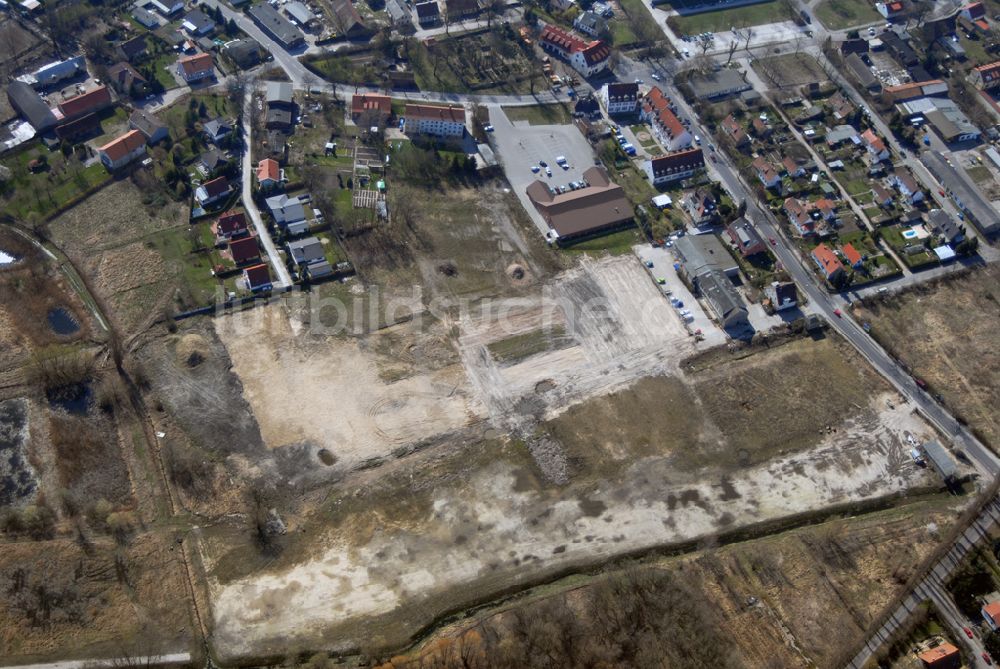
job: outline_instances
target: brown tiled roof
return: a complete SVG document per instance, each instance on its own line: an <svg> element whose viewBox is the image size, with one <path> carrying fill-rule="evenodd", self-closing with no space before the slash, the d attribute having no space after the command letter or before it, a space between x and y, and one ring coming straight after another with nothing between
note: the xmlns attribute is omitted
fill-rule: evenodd
<svg viewBox="0 0 1000 669"><path fill-rule="evenodd" d="M144 146L146 141L142 133L137 130L131 130L108 143L103 146L99 147L99 151L107 155L109 159L115 162L123 158L139 148L140 146Z"/></svg>
<svg viewBox="0 0 1000 669"><path fill-rule="evenodd" d="M233 260L237 265L246 263L260 257L260 252L256 237L248 237L242 239L234 240L229 243L229 247Z"/></svg>
<svg viewBox="0 0 1000 669"><path fill-rule="evenodd" d="M177 61L188 76L201 72L212 69L214 65L212 58L209 54L203 53L200 53L181 58Z"/></svg>
<svg viewBox="0 0 1000 669"><path fill-rule="evenodd" d="M812 251L812 255L821 266L826 276L830 277L839 270L843 270L843 265L832 250L824 244L820 244Z"/></svg>
<svg viewBox="0 0 1000 669"><path fill-rule="evenodd" d="M465 113L462 107L449 106L447 107L417 104L406 104L404 113L407 119L411 118L429 120L438 120L465 123Z"/></svg>
<svg viewBox="0 0 1000 669"><path fill-rule="evenodd" d="M268 266L264 263L245 269L245 274L250 287L253 288L271 283L271 278Z"/></svg>
<svg viewBox="0 0 1000 669"><path fill-rule="evenodd" d="M217 230L221 233L233 234L247 229L246 219L243 212L229 211L220 216L218 221Z"/></svg>
<svg viewBox="0 0 1000 669"><path fill-rule="evenodd" d="M648 113L652 113L657 123L667 131L669 137L673 138L682 134L685 130L683 125L670 108L671 101L662 92L658 87L653 87L649 93L645 96L643 104L644 110Z"/></svg>
<svg viewBox="0 0 1000 669"><path fill-rule="evenodd" d="M107 87L102 85L88 92L75 96L58 104L59 109L65 118L77 117L89 113L94 112L109 106L112 102L110 91Z"/></svg>
<svg viewBox="0 0 1000 669"><path fill-rule="evenodd" d="M571 237L632 220L634 211L620 186L611 182L603 168L591 167L582 175L591 186L561 194L552 194L545 183L537 180L528 186L527 193L536 208L552 229L562 237Z"/></svg>
<svg viewBox="0 0 1000 669"><path fill-rule="evenodd" d="M391 113L391 100L388 96L376 94L357 94L352 97L351 106L352 115L356 115L361 114L367 111L377 111L381 114L387 116Z"/></svg>
<svg viewBox="0 0 1000 669"><path fill-rule="evenodd" d="M278 162L269 158L260 161L257 170L257 177L258 181L270 180L277 181L280 177L280 168Z"/></svg>
<svg viewBox="0 0 1000 669"><path fill-rule="evenodd" d="M852 244L848 243L842 247L842 251L845 257L852 266L856 265L862 261L862 256Z"/></svg>
<svg viewBox="0 0 1000 669"><path fill-rule="evenodd" d="M674 173L698 169L704 167L704 157L701 148L693 147L662 155L651 159L651 166L654 177Z"/></svg>

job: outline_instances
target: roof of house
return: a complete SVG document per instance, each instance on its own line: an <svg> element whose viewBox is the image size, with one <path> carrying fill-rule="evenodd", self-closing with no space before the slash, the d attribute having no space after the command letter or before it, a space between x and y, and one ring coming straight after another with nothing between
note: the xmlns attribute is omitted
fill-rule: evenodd
<svg viewBox="0 0 1000 669"><path fill-rule="evenodd" d="M735 118L731 113L722 122L723 129L730 138L739 145L749 139L747 134L740 123Z"/></svg>
<svg viewBox="0 0 1000 669"><path fill-rule="evenodd" d="M210 172L215 170L220 166L228 163L229 158L215 147L211 147L210 149L202 153L199 157L199 162Z"/></svg>
<svg viewBox="0 0 1000 669"><path fill-rule="evenodd" d="M654 176L665 175L699 169L704 166L704 157L701 147L692 147L652 158L649 163Z"/></svg>
<svg viewBox="0 0 1000 669"><path fill-rule="evenodd" d="M146 52L148 46L145 35L140 35L119 44L118 47L123 55L129 60Z"/></svg>
<svg viewBox="0 0 1000 669"><path fill-rule="evenodd" d="M984 5L980 2L974 2L966 4L962 7L962 11L968 14L971 19L974 20L984 17L986 13Z"/></svg>
<svg viewBox="0 0 1000 669"><path fill-rule="evenodd" d="M536 180L527 187L527 194L548 224L559 236L564 237L582 234L632 219L635 213L621 186L611 182L606 171L599 167L593 166L584 171L583 178L591 186L561 194L553 194L544 182Z"/></svg>
<svg viewBox="0 0 1000 669"><path fill-rule="evenodd" d="M284 9L287 14L301 25L306 25L317 19L315 15L301 2L294 0L292 2L288 2L284 5Z"/></svg>
<svg viewBox="0 0 1000 669"><path fill-rule="evenodd" d="M895 174L895 180L900 186L911 193L913 193L920 190L918 183L910 173L904 171Z"/></svg>
<svg viewBox="0 0 1000 669"><path fill-rule="evenodd" d="M827 277L831 276L837 272L843 270L843 266L832 249L821 243L812 252L812 256L820 265Z"/></svg>
<svg viewBox="0 0 1000 669"><path fill-rule="evenodd" d="M842 92L838 91L835 95L830 98L827 103L835 115L843 118L851 114L855 109L854 105Z"/></svg>
<svg viewBox="0 0 1000 669"><path fill-rule="evenodd" d="M652 114L656 123L665 130L668 136L672 138L682 135L685 131L684 126L670 108L671 101L662 92L658 87L653 87L648 94L644 97L643 106L644 111Z"/></svg>
<svg viewBox="0 0 1000 669"><path fill-rule="evenodd" d="M735 261L717 236L713 234L694 234L682 236L675 241L675 248L688 275L698 277L707 272L714 270L731 271L736 265Z"/></svg>
<svg viewBox="0 0 1000 669"><path fill-rule="evenodd" d="M183 19L182 24L189 31L201 33L209 31L215 28L215 21L199 10L195 9L187 14Z"/></svg>
<svg viewBox="0 0 1000 669"><path fill-rule="evenodd" d="M862 133L861 138L868 147L873 151L877 153L881 153L886 150L886 147L884 141L881 137L877 136L873 129L871 128Z"/></svg>
<svg viewBox="0 0 1000 669"><path fill-rule="evenodd" d="M144 136L139 130L131 130L116 138L110 142L98 148L98 151L105 154L111 161L116 162L127 156L140 148L145 146L146 141Z"/></svg>
<svg viewBox="0 0 1000 669"><path fill-rule="evenodd" d="M117 83L120 88L126 90L130 89L135 83L147 83L146 79L128 63L123 61L116 64L108 68L108 75L109 79Z"/></svg>
<svg viewBox="0 0 1000 669"><path fill-rule="evenodd" d="M212 136L212 137L216 137L227 132L232 132L232 126L222 119L216 118L217 119L212 119L203 124L203 131Z"/></svg>
<svg viewBox="0 0 1000 669"><path fill-rule="evenodd" d="M585 62L590 66L608 59L610 53L610 47L601 40L587 41L555 25L547 24L542 31L539 40L570 54L582 52Z"/></svg>
<svg viewBox="0 0 1000 669"><path fill-rule="evenodd" d="M862 255L850 242L842 247L842 251L845 257L852 266L860 263L863 259Z"/></svg>
<svg viewBox="0 0 1000 669"><path fill-rule="evenodd" d="M301 31L279 13L276 9L266 2L260 2L251 7L248 11L252 18L285 45L299 44L304 38Z"/></svg>
<svg viewBox="0 0 1000 669"><path fill-rule="evenodd" d="M269 127L273 125L290 126L292 122L291 111L285 109L271 108L267 110L266 119L266 123Z"/></svg>
<svg viewBox="0 0 1000 669"><path fill-rule="evenodd" d="M61 139L68 139L77 138L89 134L99 135L101 128L100 119L96 113L90 113L76 119L67 123L63 123L56 127L56 135Z"/></svg>
<svg viewBox="0 0 1000 669"><path fill-rule="evenodd" d="M66 118L79 116L85 114L94 112L109 106L112 102L110 91L107 86L102 85L92 90L65 100L58 105L59 110Z"/></svg>
<svg viewBox="0 0 1000 669"><path fill-rule="evenodd" d="M391 99L389 96L377 94L357 94L352 97L351 104L351 111L352 115L359 115L369 111L375 111L382 115L387 116L391 114Z"/></svg>
<svg viewBox="0 0 1000 669"><path fill-rule="evenodd" d="M732 283L721 270L713 270L700 275L698 282L699 290L709 303L718 318L723 322L723 327L735 315L742 314L742 321L746 316L747 308Z"/></svg>
<svg viewBox="0 0 1000 669"><path fill-rule="evenodd" d="M763 241L756 229L744 218L740 217L732 222L727 229L729 235L733 242L739 249L743 253L759 245L763 245Z"/></svg>
<svg viewBox="0 0 1000 669"><path fill-rule="evenodd" d="M240 264L260 257L260 251L256 237L246 237L241 239L233 240L229 242L229 250L235 263Z"/></svg>
<svg viewBox="0 0 1000 669"><path fill-rule="evenodd" d="M931 648L919 653L918 658L925 664L932 668L938 663L944 663L952 658L956 658L960 655L957 647L947 642L943 642L934 648Z"/></svg>
<svg viewBox="0 0 1000 669"><path fill-rule="evenodd" d="M267 180L278 181L280 177L280 167L277 161L269 158L259 161L257 169L257 178L259 182Z"/></svg>
<svg viewBox="0 0 1000 669"><path fill-rule="evenodd" d="M938 234L941 234L950 239L961 233L962 229L960 225L950 216L944 211L940 209L933 209L927 213L927 218L931 225L932 231Z"/></svg>
<svg viewBox="0 0 1000 669"><path fill-rule="evenodd" d="M26 83L16 80L7 85L7 95L12 106L22 114L35 130L41 131L51 127L56 124L57 120L52 112L37 92Z"/></svg>
<svg viewBox="0 0 1000 669"><path fill-rule="evenodd" d="M131 127L138 130L144 134L147 138L150 137L162 129L166 129L166 125L155 115L142 109L137 109L129 116L129 123Z"/></svg>
<svg viewBox="0 0 1000 669"><path fill-rule="evenodd" d="M266 92L265 90L266 102L268 105L277 104L283 104L290 105L293 101L293 85L289 82L276 82L270 81L266 83Z"/></svg>
<svg viewBox="0 0 1000 669"><path fill-rule="evenodd" d="M798 171L800 167L797 162L793 158L789 156L782 157L782 165L789 174L792 174Z"/></svg>
<svg viewBox="0 0 1000 669"><path fill-rule="evenodd" d="M446 6L448 13L453 15L479 11L479 4L478 0L446 0Z"/></svg>
<svg viewBox="0 0 1000 669"><path fill-rule="evenodd" d="M723 68L715 72L694 75L689 80L689 85L697 98L710 98L722 96L730 93L750 90L753 86L747 82L739 71L727 68Z"/></svg>
<svg viewBox="0 0 1000 669"><path fill-rule="evenodd" d="M436 0L427 0L424 2L420 2L414 5L418 18L428 18L435 17L440 15L440 8Z"/></svg>
<svg viewBox="0 0 1000 669"><path fill-rule="evenodd" d="M989 82L999 77L1000 77L1000 61L994 62L974 68L980 75L985 82Z"/></svg>
<svg viewBox="0 0 1000 669"><path fill-rule="evenodd" d="M465 124L465 111L463 107L449 106L447 107L439 106L407 103L405 107L404 114L406 119L436 120L459 123Z"/></svg>
<svg viewBox="0 0 1000 669"><path fill-rule="evenodd" d="M860 57L857 53L851 53L845 58L845 62L863 85L867 87L872 87L881 84L870 68Z"/></svg>
<svg viewBox="0 0 1000 669"><path fill-rule="evenodd" d="M795 222L801 224L807 222L810 218L809 212L811 207L807 203L792 197L785 199L783 204L783 208L786 214Z"/></svg>
<svg viewBox="0 0 1000 669"><path fill-rule="evenodd" d="M592 11L586 11L579 15L574 21L574 26L580 29L586 29L595 33L599 33L607 29L608 23L604 18Z"/></svg>
<svg viewBox="0 0 1000 669"><path fill-rule="evenodd" d="M244 273L249 286L252 289L268 285L272 283L268 266L265 264L260 264L245 269Z"/></svg>
<svg viewBox="0 0 1000 669"><path fill-rule="evenodd" d="M288 242L287 246L289 253L296 264L309 263L318 260L324 259L325 255L322 244L318 238L312 236L301 239Z"/></svg>
<svg viewBox="0 0 1000 669"><path fill-rule="evenodd" d="M761 156L754 159L752 164L760 177L767 181L772 181L778 177L779 175L778 171L771 162Z"/></svg>
<svg viewBox="0 0 1000 669"><path fill-rule="evenodd" d="M881 203L889 201L893 199L893 193L879 183L874 183L872 187L877 202Z"/></svg>
<svg viewBox="0 0 1000 669"><path fill-rule="evenodd" d="M228 55L241 66L249 65L259 58L261 51L261 46L255 40L248 38L236 40L226 43L225 50Z"/></svg>
<svg viewBox="0 0 1000 669"><path fill-rule="evenodd" d="M204 183L200 186L210 199L224 194L229 191L229 184L227 179L225 176L221 176Z"/></svg>
<svg viewBox="0 0 1000 669"><path fill-rule="evenodd" d="M204 53L198 53L193 55L180 58L177 62L183 70L185 74L189 76L198 73L213 69L214 65L211 55Z"/></svg>
<svg viewBox="0 0 1000 669"><path fill-rule="evenodd" d="M609 100L614 101L620 101L637 100L639 93L638 83L633 82L615 82L607 84L607 95Z"/></svg>
<svg viewBox="0 0 1000 669"><path fill-rule="evenodd" d="M219 216L217 227L217 231L231 234L248 229L244 212L228 211Z"/></svg>
<svg viewBox="0 0 1000 669"><path fill-rule="evenodd" d="M775 293L775 299L779 306L789 302L797 302L797 290L795 284L792 282L774 282L772 286Z"/></svg>

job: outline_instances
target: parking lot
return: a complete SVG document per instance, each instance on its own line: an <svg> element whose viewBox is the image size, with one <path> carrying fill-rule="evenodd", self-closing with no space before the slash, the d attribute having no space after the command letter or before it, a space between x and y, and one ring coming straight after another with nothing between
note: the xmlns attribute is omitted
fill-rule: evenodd
<svg viewBox="0 0 1000 669"><path fill-rule="evenodd" d="M542 234L548 233L548 227L532 205L525 192L528 185L536 179L540 179L552 187L565 186L574 181L582 180L584 171L595 164L595 157L588 142L574 125L531 125L523 121L512 124L499 106L492 106L490 110L490 121L495 129L493 134L496 150L502 162L507 177L518 197ZM567 158L567 170L556 164L557 155ZM544 161L548 165L552 173L551 177L546 174L545 168L539 165ZM532 165L540 167L538 174L531 171Z"/></svg>

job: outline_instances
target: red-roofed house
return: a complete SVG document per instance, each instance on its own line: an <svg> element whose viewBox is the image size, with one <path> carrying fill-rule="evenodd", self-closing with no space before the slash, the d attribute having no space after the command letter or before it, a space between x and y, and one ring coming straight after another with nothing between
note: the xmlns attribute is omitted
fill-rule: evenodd
<svg viewBox="0 0 1000 669"><path fill-rule="evenodd" d="M842 264L833 251L824 244L819 244L812 252L812 257L823 274L826 279L832 282L836 281L844 275L844 269Z"/></svg>
<svg viewBox="0 0 1000 669"><path fill-rule="evenodd" d="M408 135L417 134L427 134L445 137L463 137L466 131L465 120L465 110L461 107L450 106L446 107L417 104L406 104L404 114L404 133Z"/></svg>
<svg viewBox="0 0 1000 669"><path fill-rule="evenodd" d="M970 81L979 89L986 90L995 88L1000 85L1000 61L996 62L974 68L970 74Z"/></svg>
<svg viewBox="0 0 1000 669"><path fill-rule="evenodd" d="M892 181L896 188L906 199L912 206L924 200L924 192L914 177L908 172L903 172L897 173L892 176Z"/></svg>
<svg viewBox="0 0 1000 669"><path fill-rule="evenodd" d="M812 218L810 213L811 209L808 203L799 200L796 198L792 197L786 199L783 205L783 209L791 222L801 236L806 236L814 233L814 227Z"/></svg>
<svg viewBox="0 0 1000 669"><path fill-rule="evenodd" d="M110 171L116 170L126 165L146 153L146 141L144 136L139 130L131 130L108 143L98 148L98 154L102 163Z"/></svg>
<svg viewBox="0 0 1000 669"><path fill-rule="evenodd" d="M961 10L961 16L969 21L976 21L985 17L986 13L984 5L980 2L972 2L963 6Z"/></svg>
<svg viewBox="0 0 1000 669"><path fill-rule="evenodd" d="M195 198L202 207L209 206L226 197L230 191L230 186L226 177L222 176L204 183L197 188L195 192Z"/></svg>
<svg viewBox="0 0 1000 669"><path fill-rule="evenodd" d="M379 122L385 122L391 114L391 100L388 96L376 94L357 94L352 97L351 106L351 118L356 124L365 116L373 118L377 118Z"/></svg>
<svg viewBox="0 0 1000 669"><path fill-rule="evenodd" d="M233 261L238 266L244 266L250 264L258 264L260 261L260 251L256 237L246 237L230 241L229 248Z"/></svg>
<svg viewBox="0 0 1000 669"><path fill-rule="evenodd" d="M890 159L890 154L883 139L876 134L873 129L867 129L861 136L862 141L865 145L869 153L880 161L884 161Z"/></svg>
<svg viewBox="0 0 1000 669"><path fill-rule="evenodd" d="M58 104L58 108L62 115L64 120L68 121L82 117L88 114L98 112L111 106L113 101L109 89L105 86L100 86L90 91L70 98Z"/></svg>
<svg viewBox="0 0 1000 669"><path fill-rule="evenodd" d="M981 610L982 615L985 621L994 632L1000 630L1000 602L994 601L983 606Z"/></svg>
<svg viewBox="0 0 1000 669"><path fill-rule="evenodd" d="M764 186L768 188L775 188L780 186L781 182L781 178L779 172L772 163L759 155L753 162L752 165L759 179Z"/></svg>
<svg viewBox="0 0 1000 669"><path fill-rule="evenodd" d="M725 135L730 138L736 147L740 148L748 144L750 140L746 132L738 121L731 114L722 121L722 128Z"/></svg>
<svg viewBox="0 0 1000 669"><path fill-rule="evenodd" d="M833 220L836 216L836 206L834 202L826 198L821 198L812 203L813 209L819 212L824 220Z"/></svg>
<svg viewBox="0 0 1000 669"><path fill-rule="evenodd" d="M842 253L851 266L858 269L863 263L863 256L850 242L842 247Z"/></svg>
<svg viewBox="0 0 1000 669"><path fill-rule="evenodd" d="M545 26L539 38L539 43L545 51L553 54L566 61L585 77L589 77L607 69L610 52L610 47L601 40L587 41L561 28L550 24Z"/></svg>
<svg viewBox="0 0 1000 669"><path fill-rule="evenodd" d="M216 236L217 240L230 240L242 237L248 235L248 229L245 216L243 212L230 211L221 215L217 223L216 230Z"/></svg>
<svg viewBox="0 0 1000 669"><path fill-rule="evenodd" d="M917 655L926 669L959 669L963 663L959 649L946 641Z"/></svg>
<svg viewBox="0 0 1000 669"><path fill-rule="evenodd" d="M260 264L244 269L243 277L248 289L253 292L261 292L271 290L273 286L268 266L265 264Z"/></svg>
<svg viewBox="0 0 1000 669"><path fill-rule="evenodd" d="M876 3L875 6L876 10L884 17L889 20L899 17L900 15L904 13L904 4L898 0L885 3L881 2Z"/></svg>
<svg viewBox="0 0 1000 669"><path fill-rule="evenodd" d="M806 172L805 168L797 163L793 158L787 156L782 159L782 165L789 177L798 178L805 176Z"/></svg>
<svg viewBox="0 0 1000 669"><path fill-rule="evenodd" d="M259 187L262 190L269 190L277 186L281 182L280 167L277 161L269 158L260 161L258 165L256 174Z"/></svg>
<svg viewBox="0 0 1000 669"><path fill-rule="evenodd" d="M190 83L214 77L214 63L210 54L203 53L199 53L193 55L180 58L177 62L177 72L183 78L185 82Z"/></svg>
<svg viewBox="0 0 1000 669"><path fill-rule="evenodd" d="M651 130L659 142L669 151L674 151L689 147L693 141L691 135L670 108L671 102L658 87L653 87L649 93L645 96L642 105L641 118L650 124Z"/></svg>

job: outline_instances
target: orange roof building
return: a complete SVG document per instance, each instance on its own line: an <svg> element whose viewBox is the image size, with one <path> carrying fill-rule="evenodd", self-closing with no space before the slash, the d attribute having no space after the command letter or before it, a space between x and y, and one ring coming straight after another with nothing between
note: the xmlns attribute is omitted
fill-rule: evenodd
<svg viewBox="0 0 1000 669"><path fill-rule="evenodd" d="M109 89L102 85L88 92L76 96L59 103L58 108L66 121L71 120L105 109L113 103Z"/></svg>
<svg viewBox="0 0 1000 669"><path fill-rule="evenodd" d="M108 143L98 148L98 153L102 163L110 170L118 169L146 152L146 141L144 136L139 130L131 130Z"/></svg>
<svg viewBox="0 0 1000 669"><path fill-rule="evenodd" d="M860 266L863 261L863 255L850 243L843 246L842 251L844 256L850 264L854 267Z"/></svg>
<svg viewBox="0 0 1000 669"><path fill-rule="evenodd" d="M980 89L991 89L1000 86L1000 61L991 63L974 68L970 75L970 79L975 86Z"/></svg>
<svg viewBox="0 0 1000 669"><path fill-rule="evenodd" d="M829 280L833 280L844 273L844 269L842 264L834 252L829 247L824 244L819 244L812 252L812 257L824 275Z"/></svg>
<svg viewBox="0 0 1000 669"><path fill-rule="evenodd" d="M950 643L944 642L933 648L921 652L918 657L927 669L958 669L961 664L961 656L958 648Z"/></svg>
<svg viewBox="0 0 1000 669"><path fill-rule="evenodd" d="M214 62L210 54L204 53L200 53L178 59L177 64L177 69L178 73L185 81L189 83L214 76Z"/></svg>
<svg viewBox="0 0 1000 669"><path fill-rule="evenodd" d="M539 38L539 42L543 49L567 61L579 72L585 76L590 76L607 68L608 61L610 54L610 47L604 42L600 40L587 41L582 38L554 25L549 24L544 27Z"/></svg>
<svg viewBox="0 0 1000 669"><path fill-rule="evenodd" d="M642 116L652 127L653 132L659 142L669 151L676 151L690 146L692 141L690 134L671 109L671 100L657 87L653 87L643 100L642 107Z"/></svg>
<svg viewBox="0 0 1000 669"><path fill-rule="evenodd" d="M352 97L351 106L352 121L353 119L356 123L365 112L373 112L377 114L380 120L385 121L391 114L391 100L389 96L376 94L357 94Z"/></svg>
<svg viewBox="0 0 1000 669"><path fill-rule="evenodd" d="M280 180L280 166L276 160L268 158L260 161L257 168L257 176L258 184L262 187L268 187L276 185Z"/></svg>

